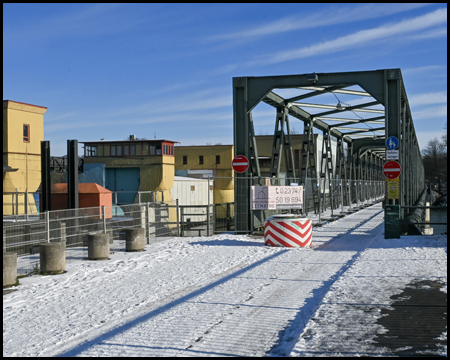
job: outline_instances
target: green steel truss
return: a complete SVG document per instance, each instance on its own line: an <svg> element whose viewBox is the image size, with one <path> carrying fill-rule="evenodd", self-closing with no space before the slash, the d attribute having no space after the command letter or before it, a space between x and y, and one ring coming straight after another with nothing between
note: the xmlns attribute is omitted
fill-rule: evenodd
<svg viewBox="0 0 450 360"><path fill-rule="evenodd" d="M275 128L271 164L271 175L274 179L285 176L293 178L297 176L300 182L305 184L305 178L338 178L345 182L351 179L367 182L385 179L382 170L386 157L386 139L394 135L399 141L399 162L402 168L400 178L400 200L385 200L386 204L398 204L402 206L410 206L414 204L424 189L424 173L420 152L409 105L400 69L383 69L385 70L254 77L233 77L233 97L234 143L235 155L243 155L250 159L249 173L235 174L235 207L237 232L251 232L251 216L248 210L250 199L248 177L261 177L260 172L252 111L261 101L276 108ZM295 173L290 135L290 123L288 115L303 122L304 126L300 173ZM358 103L362 97L372 98L357 104L333 105L320 103L320 98L327 94L358 97ZM280 89L297 89L303 93L286 99L274 91ZM314 132L323 134L322 149L317 149ZM337 141L335 165L332 159L331 142L332 136ZM348 201L359 194L351 194L346 185L342 192ZM280 173L281 156L284 156L287 170L285 174ZM401 212L402 219L408 215L405 211ZM316 151L322 151L316 159L314 155ZM365 114L355 118L356 112ZM348 89L356 86L363 90ZM311 186L317 185L310 182Z"/></svg>

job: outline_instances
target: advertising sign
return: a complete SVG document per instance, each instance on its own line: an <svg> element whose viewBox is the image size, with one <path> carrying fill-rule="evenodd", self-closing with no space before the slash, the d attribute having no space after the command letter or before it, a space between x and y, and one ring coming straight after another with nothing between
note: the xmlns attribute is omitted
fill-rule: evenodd
<svg viewBox="0 0 450 360"><path fill-rule="evenodd" d="M303 186L251 186L250 198L252 210L265 210L290 209L294 208L301 209L303 206Z"/></svg>

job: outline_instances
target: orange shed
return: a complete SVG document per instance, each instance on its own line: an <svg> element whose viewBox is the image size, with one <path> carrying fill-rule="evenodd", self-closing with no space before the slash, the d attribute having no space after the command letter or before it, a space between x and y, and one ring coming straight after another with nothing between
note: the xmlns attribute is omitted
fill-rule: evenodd
<svg viewBox="0 0 450 360"><path fill-rule="evenodd" d="M105 206L105 218L112 218L112 192L109 190L95 183L78 183L79 199L79 208L91 208L98 207L99 210L95 209L86 210L87 213L92 216L101 218L101 206ZM51 186L51 210L63 210L68 208L68 188L67 183L57 183Z"/></svg>

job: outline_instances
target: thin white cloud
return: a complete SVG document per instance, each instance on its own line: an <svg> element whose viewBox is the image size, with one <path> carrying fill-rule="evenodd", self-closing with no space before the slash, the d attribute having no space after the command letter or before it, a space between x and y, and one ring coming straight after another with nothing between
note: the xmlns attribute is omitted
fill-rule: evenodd
<svg viewBox="0 0 450 360"><path fill-rule="evenodd" d="M44 41L50 41L61 38L84 36L90 36L102 34L116 33L133 26L144 21L135 19L125 18L124 12L119 10L124 4L88 4L84 6L80 6L79 10L75 11L71 8L67 11L62 11L55 15L48 16L20 27L9 27L9 31L4 31L4 42L13 46L35 43L41 44Z"/></svg>
<svg viewBox="0 0 450 360"><path fill-rule="evenodd" d="M447 105L442 105L444 106L439 106L427 107L426 109L418 111L411 110L412 117L414 122L418 120L429 120L439 118L447 118Z"/></svg>
<svg viewBox="0 0 450 360"><path fill-rule="evenodd" d="M246 65L250 66L255 65L272 64L291 60L336 52L364 45L371 45L371 42L377 41L391 37L404 34L408 34L419 31L448 22L447 21L447 9L439 9L435 11L415 18L391 24L386 24L377 28L359 31L355 33L332 40L294 50L279 52L274 55L269 55L262 59L248 62Z"/></svg>
<svg viewBox="0 0 450 360"><path fill-rule="evenodd" d="M61 120L69 118L74 116L77 115L77 112L72 112L68 113L55 116L45 116L45 123L50 122L58 121Z"/></svg>
<svg viewBox="0 0 450 360"><path fill-rule="evenodd" d="M448 92L444 91L442 92L426 93L422 94L418 94L410 96L408 96L408 101L410 105L410 106L414 107L424 105L436 104L440 104L447 103L447 93Z"/></svg>
<svg viewBox="0 0 450 360"><path fill-rule="evenodd" d="M447 66L437 65L428 65L430 66L425 66L413 68L410 68L402 69L402 74L406 74L409 76L417 75L418 76L422 76L424 72L425 73L435 72L440 71L447 68L445 67Z"/></svg>
<svg viewBox="0 0 450 360"><path fill-rule="evenodd" d="M394 4L390 3L388 4L366 4L358 6L353 5L347 6L341 4L333 6L329 5L327 10L318 12L310 15L300 14L283 18L265 25L257 26L249 30L239 31L210 37L206 40L215 41L237 39L241 40L245 38L262 36L286 32L303 29L327 26L336 24L353 22L390 15L429 5L429 4L402 3Z"/></svg>

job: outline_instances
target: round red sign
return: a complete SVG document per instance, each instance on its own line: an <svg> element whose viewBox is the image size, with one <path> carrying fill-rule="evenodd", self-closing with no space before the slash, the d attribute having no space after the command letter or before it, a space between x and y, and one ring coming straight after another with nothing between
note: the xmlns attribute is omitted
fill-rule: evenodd
<svg viewBox="0 0 450 360"><path fill-rule="evenodd" d="M235 157L232 162L232 166L235 171L239 173L243 173L243 172L247 171L248 167L249 167L249 163L248 159L244 156L243 155L239 155Z"/></svg>
<svg viewBox="0 0 450 360"><path fill-rule="evenodd" d="M401 167L399 163L395 161L389 161L384 164L383 171L384 174L387 179L393 179L398 178L401 172Z"/></svg>

